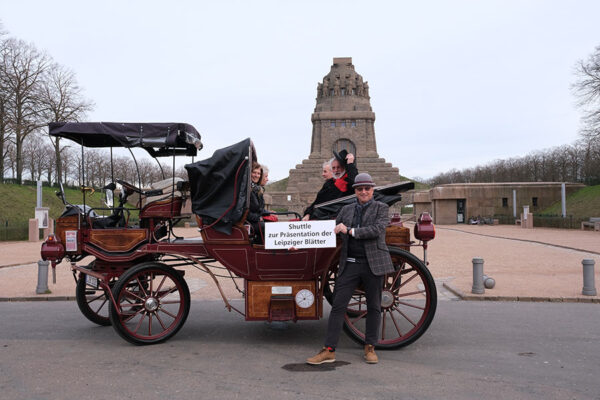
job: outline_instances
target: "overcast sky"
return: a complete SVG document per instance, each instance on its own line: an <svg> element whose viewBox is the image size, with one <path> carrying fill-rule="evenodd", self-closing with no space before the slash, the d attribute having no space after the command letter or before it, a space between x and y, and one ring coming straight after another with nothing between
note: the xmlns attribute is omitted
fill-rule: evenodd
<svg viewBox="0 0 600 400"><path fill-rule="evenodd" d="M574 66L578 59L587 58L600 43L600 1L362 1L107 1L55 1L0 0L0 20L10 35L33 43L60 63L74 70L87 97L96 103L96 109L89 116L89 121L148 122L188 122L201 132L205 146L199 157L208 158L214 150L251 136L261 161L270 167L272 180L280 179L310 154L311 124L310 118L315 106L316 86L330 70L333 57L352 57L357 72L369 82L379 156L396 166L404 176L428 178L450 169L472 167L498 159L525 155L529 152L574 142L578 138L579 114L570 87L575 80Z"/></svg>

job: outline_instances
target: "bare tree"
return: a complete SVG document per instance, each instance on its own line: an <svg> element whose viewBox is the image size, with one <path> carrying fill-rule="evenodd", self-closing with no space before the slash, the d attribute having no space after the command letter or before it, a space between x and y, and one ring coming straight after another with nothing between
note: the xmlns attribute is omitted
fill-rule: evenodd
<svg viewBox="0 0 600 400"><path fill-rule="evenodd" d="M2 61L3 84L10 93L8 108L9 126L14 136L16 152L16 172L18 182L22 181L23 163L22 153L23 143L26 137L44 125L43 115L40 111L40 91L43 75L50 61L47 55L38 51L33 45L28 44L23 41L10 38L5 41L6 47Z"/></svg>
<svg viewBox="0 0 600 400"><path fill-rule="evenodd" d="M579 100L579 105L584 111L582 135L589 137L595 137L600 138L600 46L598 46L593 53L589 56L587 60L580 60L576 66L576 73L578 77L578 81L573 86L575 93Z"/></svg>
<svg viewBox="0 0 600 400"><path fill-rule="evenodd" d="M49 148L49 143L45 141L40 132L35 132L27 137L24 141L23 145L22 154L24 162L24 170L29 170L30 179L34 181L41 179L43 172L47 170L48 166L46 161Z"/></svg>
<svg viewBox="0 0 600 400"><path fill-rule="evenodd" d="M40 97L40 102L46 121L53 122L77 122L84 118L87 112L91 111L95 105L92 102L85 99L75 77L75 73L69 69L54 62L48 67L42 82ZM57 180L62 174L61 167L62 169L61 157L63 150L60 146L60 137L51 138L54 148L56 172Z"/></svg>
<svg viewBox="0 0 600 400"><path fill-rule="evenodd" d="M5 65L4 60L7 54L8 45L5 37L6 33L3 29L1 22L0 25L0 179L4 178L5 166L5 160L8 155L9 148L8 143L10 132L8 128L9 118L8 105L9 107L10 94L6 82L6 73L4 69Z"/></svg>

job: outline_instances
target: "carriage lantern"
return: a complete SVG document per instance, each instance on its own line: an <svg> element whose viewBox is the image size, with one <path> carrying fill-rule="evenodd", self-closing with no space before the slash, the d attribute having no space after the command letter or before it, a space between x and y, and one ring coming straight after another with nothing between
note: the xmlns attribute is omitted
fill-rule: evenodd
<svg viewBox="0 0 600 400"><path fill-rule="evenodd" d="M434 239L435 235L435 228L432 222L432 218L428 212L423 212L419 217L416 224L414 228L414 236L421 241L426 242Z"/></svg>
<svg viewBox="0 0 600 400"><path fill-rule="evenodd" d="M51 261L54 265L57 261L59 262L65 255L65 250L63 245L55 234L50 234L47 238L42 244L41 253L42 260L46 261L47 260Z"/></svg>

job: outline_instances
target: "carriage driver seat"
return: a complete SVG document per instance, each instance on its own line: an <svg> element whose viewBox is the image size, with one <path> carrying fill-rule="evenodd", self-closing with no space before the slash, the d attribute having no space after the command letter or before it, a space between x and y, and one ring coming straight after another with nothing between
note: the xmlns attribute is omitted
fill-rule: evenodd
<svg viewBox="0 0 600 400"><path fill-rule="evenodd" d="M172 195L172 191L175 198L182 198L182 193L177 190L177 183L183 181L183 179L176 176L174 181L170 178L154 183L149 187L151 188L144 191L158 191L162 190L162 194L155 195L142 198L141 208L143 208L147 205L151 203L170 199ZM173 186L173 182L175 183Z"/></svg>

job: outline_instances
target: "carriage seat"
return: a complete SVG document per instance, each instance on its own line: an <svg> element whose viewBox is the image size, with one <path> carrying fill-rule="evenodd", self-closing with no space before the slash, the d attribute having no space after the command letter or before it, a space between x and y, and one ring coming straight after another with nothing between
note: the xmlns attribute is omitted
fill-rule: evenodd
<svg viewBox="0 0 600 400"><path fill-rule="evenodd" d="M174 198L181 198L182 194L177 188L177 183L183 181L183 178L176 177L174 181L170 178L157 182L152 184L149 189L145 189L144 191L155 191L162 190L162 193L153 196L143 197L141 207L142 208L151 203L169 199L170 199L174 191Z"/></svg>

